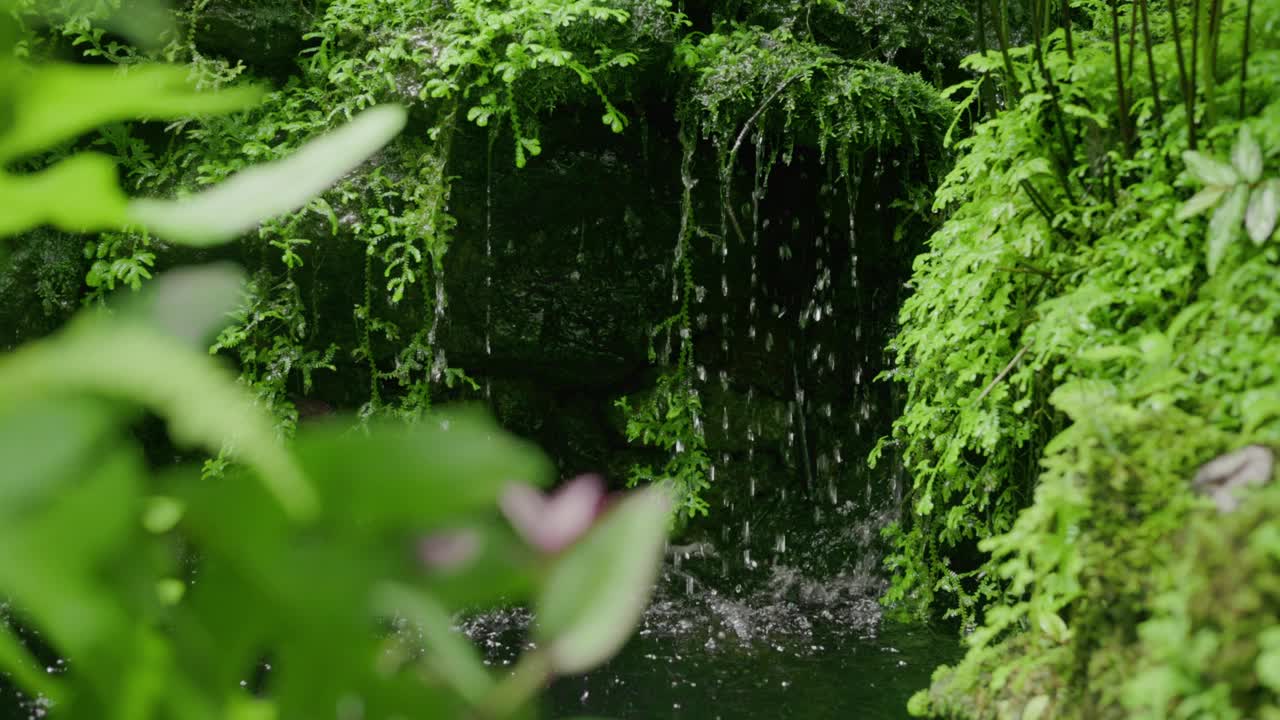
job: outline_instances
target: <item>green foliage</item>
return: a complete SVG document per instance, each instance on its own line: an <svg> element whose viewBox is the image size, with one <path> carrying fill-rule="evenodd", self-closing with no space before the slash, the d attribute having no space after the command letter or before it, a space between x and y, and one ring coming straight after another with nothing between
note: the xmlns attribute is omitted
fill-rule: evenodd
<svg viewBox="0 0 1280 720"><path fill-rule="evenodd" d="M831 48L795 34L785 27L769 30L760 27L735 25L709 34L694 33L685 37L675 50L678 64L694 76L682 110L686 123L717 143L725 173L731 170L733 148L741 144L747 131L753 133L753 143L768 143L780 149L785 160L790 158L798 138L816 142L824 157L833 145L842 172L848 173L850 161L868 150L896 148L926 167L943 159L938 128L945 126L951 108L926 81L881 62L845 59Z"/></svg>
<svg viewBox="0 0 1280 720"><path fill-rule="evenodd" d="M1280 710L1280 678L1276 675L1280 636L1280 544L1275 519L1280 496L1275 485L1247 502L1238 512L1222 519L1206 512L1194 517L1181 541L1178 555L1170 559L1170 575L1178 580L1164 585L1152 602L1153 614L1138 627L1141 664L1123 687L1121 699L1133 718L1194 717L1234 718L1276 717Z"/></svg>
<svg viewBox="0 0 1280 720"><path fill-rule="evenodd" d="M1192 178L1206 186L1182 207L1178 214L1179 219L1187 219L1217 207L1209 224L1207 260L1209 273L1213 274L1232 241L1238 237L1243 223L1254 245L1261 245L1272 236L1280 211L1280 178L1264 179L1262 175L1264 159L1261 147L1246 125L1241 127L1239 137L1232 149L1230 163L1225 163L1189 150L1183 155Z"/></svg>
<svg viewBox="0 0 1280 720"><path fill-rule="evenodd" d="M325 77L337 91L359 104L380 93L394 93L423 101L438 100L464 114L466 120L482 127L511 129L515 165L522 167L541 151L537 119L573 96L574 84L595 95L603 109L602 123L621 133L628 121L606 93L603 76L638 63L637 36L682 24L668 0L642 0L632 3L591 0L514 2L463 1L449 4L433 2L410 4L380 0L343 0L330 5L316 31L309 36L320 43L311 60L311 72ZM363 37L368 41L351 48L339 47L340 38Z"/></svg>
<svg viewBox="0 0 1280 720"><path fill-rule="evenodd" d="M530 717L534 697L555 673L585 671L614 653L638 619L661 559L670 508L659 490L626 497L563 553L540 554L497 518L496 502L516 484L547 482L552 468L535 450L471 414L437 415L415 426L375 424L364 432L336 425L307 428L290 449L278 443L270 418L224 366L199 350L221 326L242 285L239 271L215 266L163 276L110 314L90 308L55 336L20 348L0 359L0 449L7 467L0 485L0 590L48 649L72 660L67 674L47 675L4 618L0 625L0 664L25 690L48 700L56 717L302 717L353 712L383 716ZM457 610L527 600L548 611L539 628L544 647L527 653L509 677L495 677L451 624ZM302 187L350 167L354 152L370 153L404 118L383 110L270 169L273 181ZM161 417L175 443L223 451L237 461L212 482L188 465L153 472L127 428L143 408ZM236 218L266 214L267 206L241 191L266 177L253 168L200 199ZM141 214L203 243L225 228L224 218L170 217L158 203ZM45 218L53 197L29 191L45 180L14 175L13 193L31 199L30 218ZM92 174L62 188L75 198L118 192L112 177ZM233 347L244 340L246 324L266 324L274 311L251 305L221 342ZM266 657L275 667L265 689L248 688L246 679ZM67 126L96 111L46 94L67 110ZM352 144L316 158L336 136ZM378 632L395 621L415 632ZM0 145L16 126L0 127Z"/></svg>
<svg viewBox="0 0 1280 720"><path fill-rule="evenodd" d="M1184 103L1170 18L1152 6L1154 85L1144 82L1143 47L1136 46L1133 73L1116 82L1131 54L1112 39L1112 5L1079 5L1093 24L1075 25L1072 47L1060 27L1026 48L1009 48L1010 74L999 52L973 57L966 64L979 73L1006 73L1012 103L957 144L961 156L935 197L949 218L918 258L889 376L907 386L909 401L889 443L898 444L913 479L909 514L891 530L893 583L885 601L903 611L924 614L944 609L970 631L968 656L954 668L939 668L931 688L912 699L913 714L952 717L1269 717L1280 707L1257 678L1266 674L1274 615L1266 610L1275 565L1246 554L1247 572L1226 558L1275 530L1253 513L1218 517L1193 493L1190 482L1199 464L1249 443L1280 446L1280 419L1275 410L1280 251L1273 242L1235 243L1242 230L1265 233L1280 107L1274 88L1251 79L1278 66L1274 3L1255 3L1247 80L1239 84L1244 12L1224 12L1218 32L1220 70ZM1231 551L1192 551L1208 537L1230 539ZM1133 23L1141 3L1118 5ZM1205 614L1189 619L1193 596ZM1216 206L1214 218L1205 224L1196 217ZM1252 229L1245 215L1256 201Z"/></svg>
<svg viewBox="0 0 1280 720"><path fill-rule="evenodd" d="M702 494L709 486L710 460L702 427L702 409L698 394L689 386L687 377L679 373L664 373L660 377L654 390L634 408L626 396L615 401L626 417L626 432L629 440L660 449L670 455L660 470L645 464L632 465L627 481L631 487L644 483L655 483L669 486L675 499L675 510L689 518L707 514L708 506Z"/></svg>

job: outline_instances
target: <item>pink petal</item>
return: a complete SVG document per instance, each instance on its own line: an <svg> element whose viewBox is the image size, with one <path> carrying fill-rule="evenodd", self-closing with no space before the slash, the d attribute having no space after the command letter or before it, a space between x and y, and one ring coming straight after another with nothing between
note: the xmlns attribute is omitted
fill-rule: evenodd
<svg viewBox="0 0 1280 720"><path fill-rule="evenodd" d="M518 534L533 544L548 502L537 489L527 484L513 482L506 485L499 498L499 507Z"/></svg>
<svg viewBox="0 0 1280 720"><path fill-rule="evenodd" d="M581 475L568 482L547 499L529 485L521 483L510 483L500 498L500 507L515 529L533 546L547 553L557 552L567 547L588 530L597 516L604 493L603 481L597 475Z"/></svg>
<svg viewBox="0 0 1280 720"><path fill-rule="evenodd" d="M435 532L421 538L418 542L417 550L419 559L425 567L434 570L452 570L463 566L475 557L480 547L480 537L474 530L468 529Z"/></svg>

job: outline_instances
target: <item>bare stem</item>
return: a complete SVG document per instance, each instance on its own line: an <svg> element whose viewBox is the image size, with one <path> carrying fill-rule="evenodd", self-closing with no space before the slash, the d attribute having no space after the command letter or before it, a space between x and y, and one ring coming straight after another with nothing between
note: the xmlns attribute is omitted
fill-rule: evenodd
<svg viewBox="0 0 1280 720"><path fill-rule="evenodd" d="M1016 365L1029 350L1030 344L1023 346L1018 352L991 382L987 385L979 396L975 401L975 405L980 404L1000 382L1004 380Z"/></svg>
<svg viewBox="0 0 1280 720"><path fill-rule="evenodd" d="M1197 146L1194 115L1195 106L1194 91L1188 72L1183 45L1177 10L1176 0L1167 0L1168 4L1175 47L1181 92L1187 118L1188 148L1194 150Z"/></svg>
<svg viewBox="0 0 1280 720"><path fill-rule="evenodd" d="M1130 126L1129 101L1124 78L1123 56L1120 41L1121 33L1118 8L1119 0L1111 0L1110 4L1112 24L1112 36L1113 54L1118 100L1118 113L1121 133L1126 156L1132 156L1132 131Z"/></svg>
<svg viewBox="0 0 1280 720"><path fill-rule="evenodd" d="M1239 96L1239 108L1238 113L1240 117L1244 117L1246 106L1246 87L1248 72L1249 48L1254 0L1247 0L1243 32Z"/></svg>
<svg viewBox="0 0 1280 720"><path fill-rule="evenodd" d="M1150 30L1148 0L1139 0L1139 4L1142 21L1144 41L1149 78L1151 84L1157 127L1163 127L1163 111L1158 76L1153 57L1153 43Z"/></svg>

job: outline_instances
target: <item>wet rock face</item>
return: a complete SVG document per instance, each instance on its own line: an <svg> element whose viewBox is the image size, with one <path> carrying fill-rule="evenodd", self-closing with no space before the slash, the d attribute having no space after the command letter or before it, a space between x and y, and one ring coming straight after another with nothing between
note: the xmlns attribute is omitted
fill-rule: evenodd
<svg viewBox="0 0 1280 720"><path fill-rule="evenodd" d="M670 164L655 156L670 153L664 146L648 152L642 144L643 127L625 137L565 123L544 130L544 155L521 170L514 168L498 142L491 162L486 163L484 134L473 130L455 153L459 177L450 203L460 224L446 260L446 282L450 299L447 345L451 361L485 375L527 378L555 388L608 387L624 384L647 367L648 329L671 311L663 293L678 228L678 197Z"/></svg>
<svg viewBox="0 0 1280 720"><path fill-rule="evenodd" d="M197 47L202 51L222 56L233 61L240 60L256 71L278 78L291 74L304 44L302 37L308 30L314 18L308 3L297 0L212 0L197 13L196 30ZM182 9L189 10L194 3L185 2Z"/></svg>

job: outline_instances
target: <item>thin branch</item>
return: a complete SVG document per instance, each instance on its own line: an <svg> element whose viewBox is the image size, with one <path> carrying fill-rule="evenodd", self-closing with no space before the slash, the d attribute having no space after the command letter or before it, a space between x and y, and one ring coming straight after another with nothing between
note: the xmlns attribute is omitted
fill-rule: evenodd
<svg viewBox="0 0 1280 720"><path fill-rule="evenodd" d="M978 398L975 400L974 405L980 404L987 396L999 383L1005 379L1015 366L1029 350L1031 346L1028 344L1022 347L1018 352L1000 372L984 389Z"/></svg>
<svg viewBox="0 0 1280 720"><path fill-rule="evenodd" d="M773 100L792 82L805 73L801 71L794 73L782 81L762 103L743 125L727 157L722 173L722 180L726 185L723 201L727 215L740 241L745 245L747 241L732 206L728 185L732 177L732 169L736 160L736 156L750 129Z"/></svg>
<svg viewBox="0 0 1280 720"><path fill-rule="evenodd" d="M999 41L1007 80L1007 94L1010 100L1007 106L1015 106L1020 93L1015 70L1011 59L1006 0L998 0L999 16L997 26L997 37Z"/></svg>
<svg viewBox="0 0 1280 720"><path fill-rule="evenodd" d="M1115 76L1118 99L1118 113L1122 138L1126 157L1132 157L1132 133L1130 125L1128 94L1126 89L1124 76L1123 57L1120 42L1121 33L1118 8L1119 0L1111 0L1110 5L1112 25L1112 40Z"/></svg>
<svg viewBox="0 0 1280 720"><path fill-rule="evenodd" d="M1191 84L1186 63L1177 11L1176 0L1167 0L1168 4L1175 47L1180 84L1187 120L1188 142L1188 148L1193 150L1197 148L1194 115L1194 89Z"/></svg>
<svg viewBox="0 0 1280 720"><path fill-rule="evenodd" d="M1246 106L1246 87L1249 55L1250 51L1250 38L1254 0L1247 0L1243 33L1239 96L1239 117L1244 118Z"/></svg>
<svg viewBox="0 0 1280 720"><path fill-rule="evenodd" d="M1072 24L1070 14L1070 0L1062 0L1062 22L1065 33L1066 47L1068 58L1073 64L1075 60L1075 52L1072 29Z"/></svg>
<svg viewBox="0 0 1280 720"><path fill-rule="evenodd" d="M1139 0L1142 20L1144 41L1150 85L1151 84L1157 127L1163 127L1163 110L1159 85L1159 79L1154 62L1153 53L1153 43L1150 28L1148 5L1148 0Z"/></svg>

